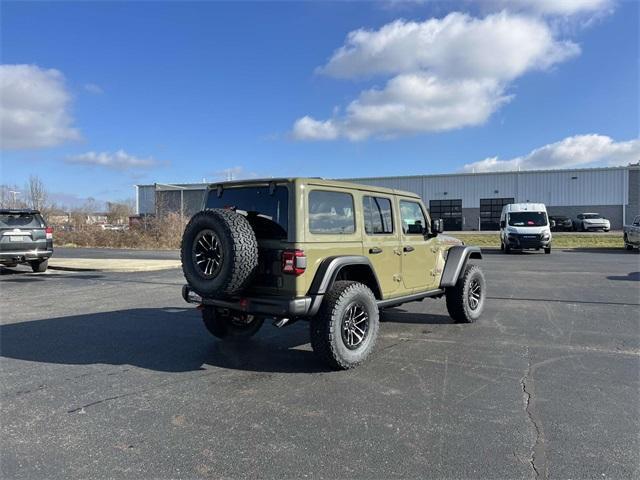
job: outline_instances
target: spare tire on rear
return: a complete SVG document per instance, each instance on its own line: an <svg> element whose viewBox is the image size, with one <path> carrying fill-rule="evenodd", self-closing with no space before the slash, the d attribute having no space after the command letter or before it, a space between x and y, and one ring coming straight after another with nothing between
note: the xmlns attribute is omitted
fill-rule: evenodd
<svg viewBox="0 0 640 480"><path fill-rule="evenodd" d="M195 292L204 297L224 298L239 294L248 284L258 265L258 247L255 233L245 217L231 210L217 209L207 209L194 215L185 228L181 246L181 257L183 272L188 283Z"/></svg>

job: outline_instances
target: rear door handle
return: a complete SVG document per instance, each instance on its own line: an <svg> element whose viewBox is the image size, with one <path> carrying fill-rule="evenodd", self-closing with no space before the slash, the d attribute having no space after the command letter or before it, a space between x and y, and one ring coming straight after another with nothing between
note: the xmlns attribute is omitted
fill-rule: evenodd
<svg viewBox="0 0 640 480"><path fill-rule="evenodd" d="M404 246L403 251L406 252L411 252L415 250L413 246L407 245L409 246Z"/></svg>
<svg viewBox="0 0 640 480"><path fill-rule="evenodd" d="M382 249L378 247L372 247L374 248L370 248L369 251L370 254L377 254L382 253Z"/></svg>

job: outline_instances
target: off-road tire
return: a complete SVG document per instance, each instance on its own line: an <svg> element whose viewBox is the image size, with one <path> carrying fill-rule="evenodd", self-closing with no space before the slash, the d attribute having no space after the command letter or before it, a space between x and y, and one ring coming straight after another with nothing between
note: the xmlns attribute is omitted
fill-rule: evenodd
<svg viewBox="0 0 640 480"><path fill-rule="evenodd" d="M544 248L544 253L547 254L551 254L551 247L548 247Z"/></svg>
<svg viewBox="0 0 640 480"><path fill-rule="evenodd" d="M214 336L220 339L237 340L241 340L250 338L258 332L264 323L264 318L255 316L251 322L245 325L235 321L232 314L223 312L213 307L206 306L202 310L202 316L203 322L208 331Z"/></svg>
<svg viewBox="0 0 640 480"><path fill-rule="evenodd" d="M366 285L353 281L336 281L330 290L324 296L319 312L310 321L310 337L313 350L318 357L332 368L342 370L354 368L364 362L374 348L377 338L379 327L379 313L374 294ZM367 329L361 344L354 349L348 348L343 338L342 328L344 317L354 305L361 307L368 317Z"/></svg>
<svg viewBox="0 0 640 480"><path fill-rule="evenodd" d="M483 310L486 297L486 282L482 270L476 265L467 264L455 285L456 286L446 288L445 292L447 309L450 316L457 323L474 323L481 315ZM480 287L480 298L479 303L475 309L470 306L469 293L471 286L474 281L478 283Z"/></svg>
<svg viewBox="0 0 640 480"><path fill-rule="evenodd" d="M30 264L31 268L34 273L43 273L47 270L48 266L48 259L44 260L38 261L31 261Z"/></svg>
<svg viewBox="0 0 640 480"><path fill-rule="evenodd" d="M194 215L185 228L181 246L181 259L184 276L191 287L195 292L204 297L223 298L239 294L252 279L258 264L258 246L255 234L248 221L244 216L230 210L220 209L206 209ZM214 232L218 239L221 252L221 264L218 273L208 278L195 262L194 243L198 239L198 234L205 230L210 230Z"/></svg>

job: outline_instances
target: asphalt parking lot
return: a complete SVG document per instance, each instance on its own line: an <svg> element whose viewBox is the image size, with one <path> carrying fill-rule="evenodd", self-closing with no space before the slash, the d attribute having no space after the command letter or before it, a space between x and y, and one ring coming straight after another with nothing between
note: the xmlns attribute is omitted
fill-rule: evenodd
<svg viewBox="0 0 640 480"><path fill-rule="evenodd" d="M636 252L602 250L505 255L491 250L482 262L490 293L483 319L472 325L451 324L443 300L427 300L387 311L376 353L366 365L349 372L328 372L310 351L306 322L279 330L269 325L244 345L222 343L209 336L194 309L183 302L179 293L183 280L179 269L137 273L55 272L37 276L23 267L0 272L1 422L0 426L2 478L381 478L639 478L640 469L640 255Z"/></svg>

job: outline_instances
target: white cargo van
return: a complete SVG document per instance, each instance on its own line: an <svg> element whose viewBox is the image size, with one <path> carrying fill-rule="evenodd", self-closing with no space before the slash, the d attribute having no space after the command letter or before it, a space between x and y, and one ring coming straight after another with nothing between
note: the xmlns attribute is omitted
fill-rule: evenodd
<svg viewBox="0 0 640 480"><path fill-rule="evenodd" d="M540 203L520 203L504 205L500 220L500 230L501 250L508 253L512 250L534 249L538 250L542 248L546 254L550 254L552 238L549 221L545 205Z"/></svg>

